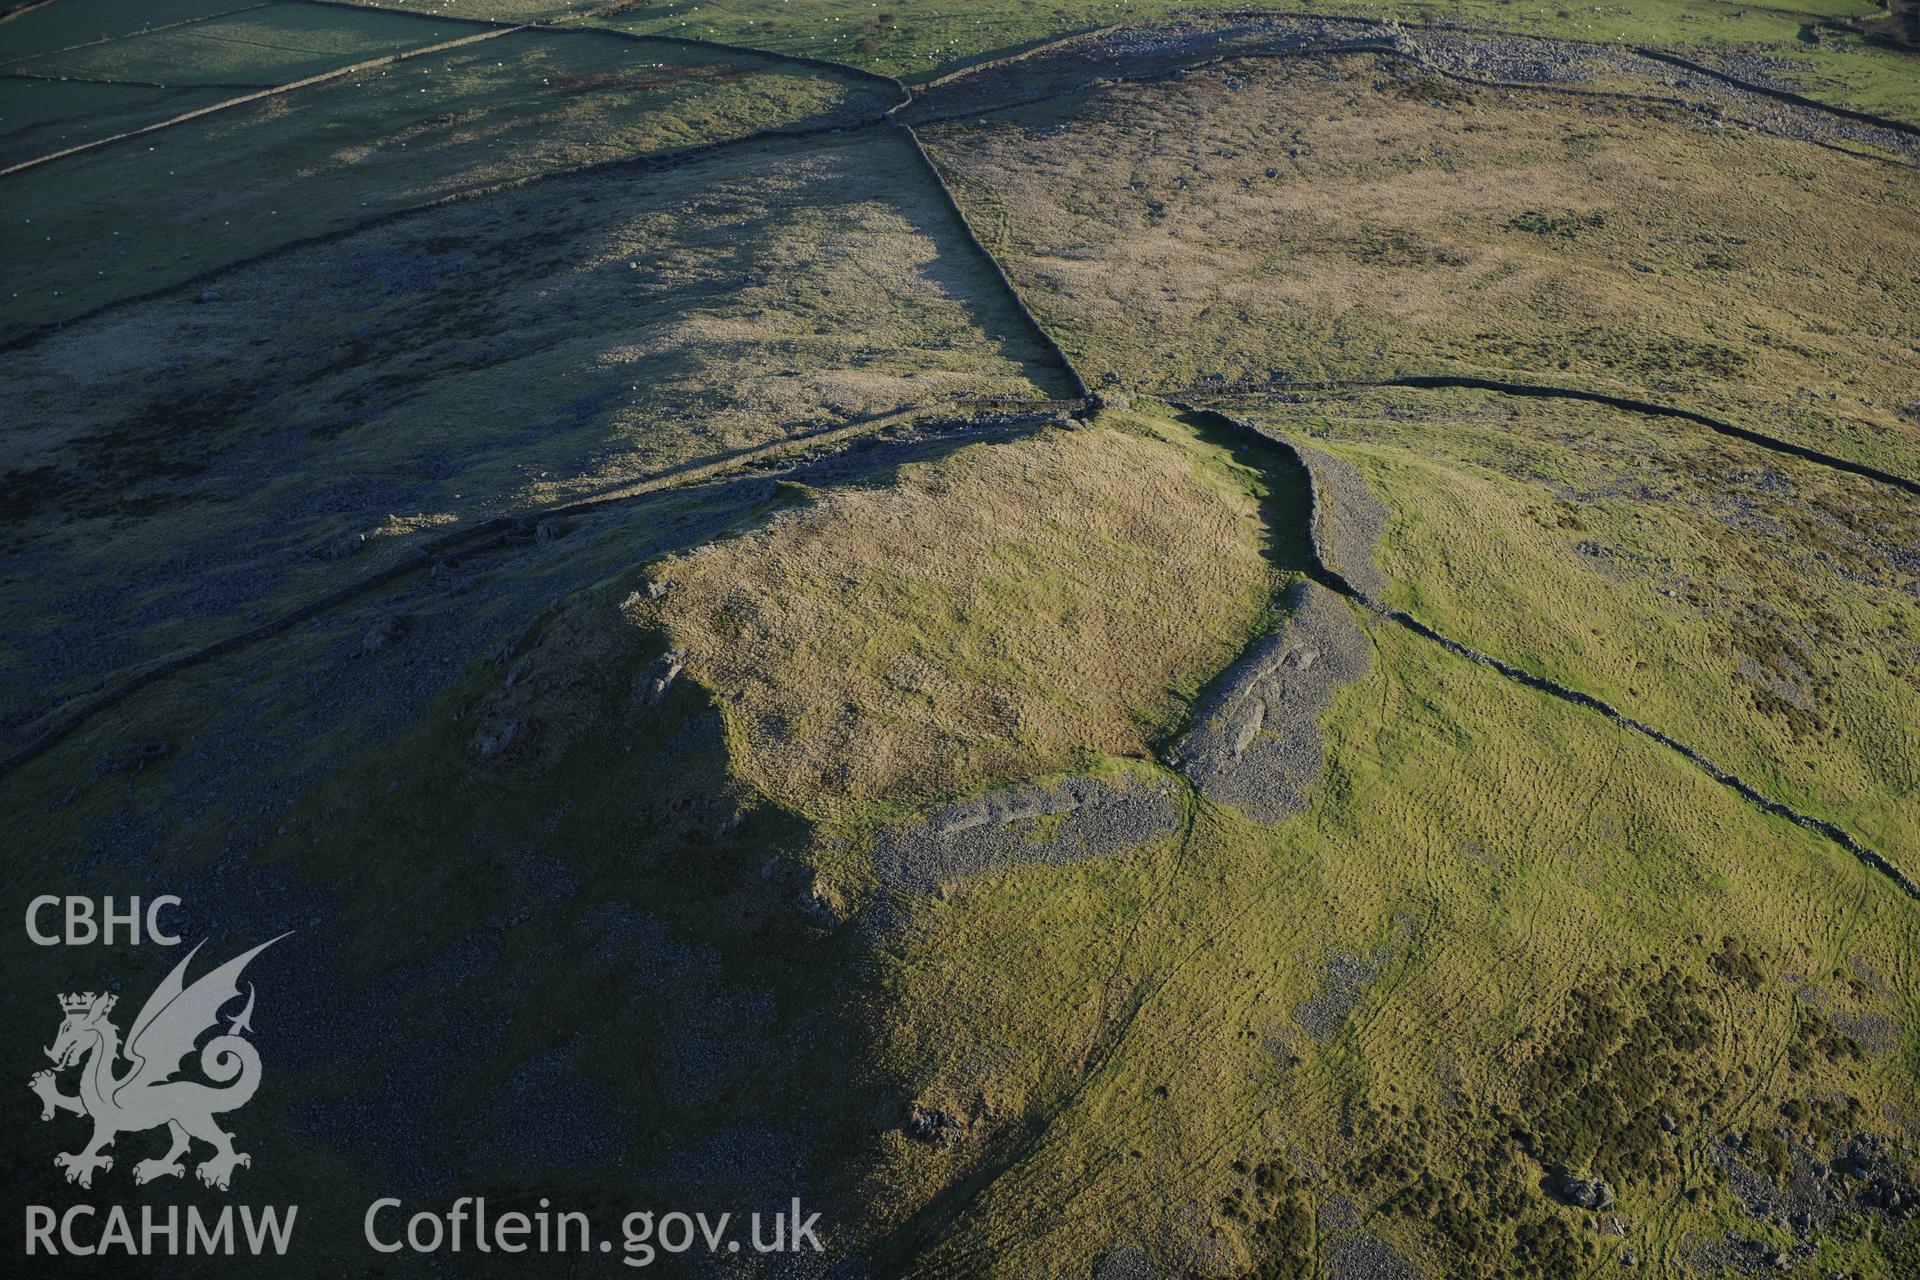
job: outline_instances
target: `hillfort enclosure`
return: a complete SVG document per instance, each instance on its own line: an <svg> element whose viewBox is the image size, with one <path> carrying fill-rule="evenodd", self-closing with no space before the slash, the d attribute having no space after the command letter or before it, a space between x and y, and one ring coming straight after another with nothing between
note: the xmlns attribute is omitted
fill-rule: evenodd
<svg viewBox="0 0 1920 1280"><path fill-rule="evenodd" d="M1137 0L0 0L0 815L11 916L0 1016L18 1030L0 1274L751 1277L1269 1280L1913 1280L1920 1275L1920 9L1907 0L1639 0L1565 8L1513 0L1254 6Z"/></svg>

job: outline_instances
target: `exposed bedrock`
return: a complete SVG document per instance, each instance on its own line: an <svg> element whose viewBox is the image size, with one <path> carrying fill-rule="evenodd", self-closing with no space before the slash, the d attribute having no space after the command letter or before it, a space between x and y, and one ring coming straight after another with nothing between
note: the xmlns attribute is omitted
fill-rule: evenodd
<svg viewBox="0 0 1920 1280"><path fill-rule="evenodd" d="M1224 674L1199 709L1194 727L1169 750L1165 758L1210 801L1235 805L1258 820L1275 821L1301 810L1325 763L1322 718L1336 688L1360 678L1369 665L1369 647L1346 602L1329 588L1308 580L1296 585L1288 597L1289 612L1278 628L1254 643ZM1063 865L1135 847L1178 828L1185 810L1177 781L1140 770L1130 774L1021 784L948 804L878 836L873 867L883 890L922 894L959 880L1028 865ZM1343 491L1343 502L1320 507L1354 545L1371 546L1385 512L1346 465L1317 452L1311 463Z"/></svg>
<svg viewBox="0 0 1920 1280"><path fill-rule="evenodd" d="M1367 643L1345 602L1331 590L1310 581L1297 585L1290 598L1291 612L1279 629L1254 645L1228 672L1201 710L1195 727L1175 747L1169 758L1210 801L1235 805L1256 818L1273 821L1300 810L1324 763L1321 718L1336 688L1360 678L1370 662Z"/></svg>
<svg viewBox="0 0 1920 1280"><path fill-rule="evenodd" d="M1054 782L1014 786L938 808L911 825L881 834L874 855L875 874L886 889L926 893L953 881L1027 865L1063 865L1137 846L1175 829L1182 821L1183 805L1179 787L1171 778L1142 775L1110 778L1074 777Z"/></svg>
<svg viewBox="0 0 1920 1280"><path fill-rule="evenodd" d="M1758 58L1715 54L1722 67L1654 48L1323 15L1243 13L1103 29L972 67L919 88L903 116L917 125L1080 92L1101 82L1157 80L1224 65L1234 75L1253 59L1373 54L1392 58L1431 74L1483 87L1592 94L1694 112L1708 128L1737 123L1801 141L1863 143L1903 157L1909 164L1920 160L1920 125L1798 95Z"/></svg>
<svg viewBox="0 0 1920 1280"><path fill-rule="evenodd" d="M1326 587L1306 581L1293 588L1288 616L1277 630L1255 643L1227 672L1200 712L1196 726L1168 754L1168 760L1210 800L1235 805L1260 820L1278 820L1301 809L1324 764L1322 717L1335 689L1358 678L1369 665L1368 646L1345 601ZM881 832L874 853L874 871L884 890L921 894L966 878L1029 865L1064 865L1133 848L1177 829L1184 815L1181 788L1174 778L1140 771L1129 775L1073 778L1009 787L940 807L909 824Z"/></svg>

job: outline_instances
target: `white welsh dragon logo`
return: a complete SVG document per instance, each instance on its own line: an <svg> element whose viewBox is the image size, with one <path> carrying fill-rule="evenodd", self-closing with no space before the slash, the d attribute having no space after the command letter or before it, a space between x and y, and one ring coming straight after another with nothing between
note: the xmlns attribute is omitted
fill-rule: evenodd
<svg viewBox="0 0 1920 1280"><path fill-rule="evenodd" d="M246 1039L254 1004L251 983L242 1012L228 1016L228 1028L199 1047L200 1070L217 1086L173 1078L206 1031L217 1030L221 1009L239 996L238 979L245 965L278 938L244 953L186 986L185 973L199 945L180 962L142 1007L127 1038L123 1054L131 1066L121 1075L114 1070L123 1052L117 1028L108 1019L117 997L90 993L60 996L64 1018L53 1046L45 1051L56 1067L33 1075L29 1087L41 1098L43 1121L62 1111L89 1116L95 1125L91 1140L82 1151L54 1157L69 1181L90 1188L94 1172L112 1169L112 1158L102 1153L119 1134L167 1126L172 1144L162 1157L138 1161L133 1172L136 1184L185 1173L181 1160L195 1138L214 1147L214 1155L200 1162L195 1172L204 1184L226 1191L235 1167L251 1165L250 1155L234 1150L232 1135L218 1126L213 1117L239 1109L252 1098L260 1080L260 1059L254 1046ZM77 1096L59 1093L55 1072L83 1063Z"/></svg>

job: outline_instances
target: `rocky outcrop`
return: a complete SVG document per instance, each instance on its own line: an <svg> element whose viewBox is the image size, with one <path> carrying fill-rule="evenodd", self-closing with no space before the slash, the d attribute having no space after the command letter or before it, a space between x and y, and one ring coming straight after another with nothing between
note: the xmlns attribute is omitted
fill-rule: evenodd
<svg viewBox="0 0 1920 1280"><path fill-rule="evenodd" d="M1145 1252L1136 1245L1117 1244L1109 1250L1092 1271L1093 1280L1158 1280L1158 1275Z"/></svg>
<svg viewBox="0 0 1920 1280"><path fill-rule="evenodd" d="M1300 1002L1292 1011L1292 1020L1313 1042L1324 1043L1337 1035L1366 989L1378 975L1381 966L1392 957L1384 953L1376 953L1371 961L1345 953L1332 957L1323 967L1321 989L1313 996Z"/></svg>
<svg viewBox="0 0 1920 1280"><path fill-rule="evenodd" d="M1690 113L1705 128L1734 124L1807 142L1862 142L1915 161L1920 159L1920 125L1822 101L1676 53L1644 47L1338 16L1248 12L1106 28L1034 48L1016 57L992 60L924 85L904 114L919 125L1058 98L1107 81L1147 82L1218 68L1235 75L1251 60L1375 55L1469 86L1596 97Z"/></svg>
<svg viewBox="0 0 1920 1280"><path fill-rule="evenodd" d="M1346 604L1331 590L1315 582L1302 582L1289 597L1292 610L1279 629L1256 644L1228 672L1199 715L1195 726L1168 756L1208 800L1234 805L1261 820L1277 820L1302 808L1325 763L1321 718L1336 688L1359 678L1369 665L1368 646Z"/></svg>
<svg viewBox="0 0 1920 1280"><path fill-rule="evenodd" d="M1582 1178L1562 1170L1549 1174L1542 1184L1547 1193L1564 1204L1593 1211L1601 1211L1611 1208L1615 1202L1611 1187L1603 1180Z"/></svg>
<svg viewBox="0 0 1920 1280"><path fill-rule="evenodd" d="M1323 1273L1332 1280L1419 1280L1421 1273L1405 1256L1373 1232L1363 1229L1355 1233L1328 1238L1322 1246Z"/></svg>
<svg viewBox="0 0 1920 1280"><path fill-rule="evenodd" d="M938 808L914 824L881 834L874 855L874 871L884 888L922 894L963 878L1030 865L1063 865L1132 848L1178 828L1185 812L1177 784L1169 778L1140 775L1116 778L1074 777L1051 783L1015 786Z"/></svg>
<svg viewBox="0 0 1920 1280"><path fill-rule="evenodd" d="M635 706L650 707L658 705L664 698L684 669L686 654L677 650L671 650L655 659L640 671L633 680L631 701Z"/></svg>
<svg viewBox="0 0 1920 1280"><path fill-rule="evenodd" d="M369 656L390 648L404 638L413 623L410 616L400 613L388 613L375 618L362 635L360 649L362 656Z"/></svg>

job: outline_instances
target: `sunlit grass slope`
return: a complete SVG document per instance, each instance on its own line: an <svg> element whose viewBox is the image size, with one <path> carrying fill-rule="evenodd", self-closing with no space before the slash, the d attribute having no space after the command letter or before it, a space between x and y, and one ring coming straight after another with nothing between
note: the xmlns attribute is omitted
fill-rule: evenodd
<svg viewBox="0 0 1920 1280"><path fill-rule="evenodd" d="M1001 781L1065 769L1097 755L1140 756L1179 723L1193 694L1239 652L1266 616L1280 581L1267 563L1261 477L1174 421L1111 414L1092 427L1007 444L971 446L937 463L905 468L888 486L820 494L750 534L663 562L655 573L673 585L658 609L659 623L727 716L735 768L760 791L792 810L855 819L874 805L911 807Z"/></svg>
<svg viewBox="0 0 1920 1280"><path fill-rule="evenodd" d="M1717 437L1697 427L1590 406L1511 400L1467 392L1426 392L1251 409L1255 417L1354 464L1390 512L1376 562L1392 581L1389 599L1456 639L1597 696L1687 742L1781 800L1839 823L1910 870L1920 867L1920 620L1911 547L1920 544L1915 503L1895 489Z"/></svg>

